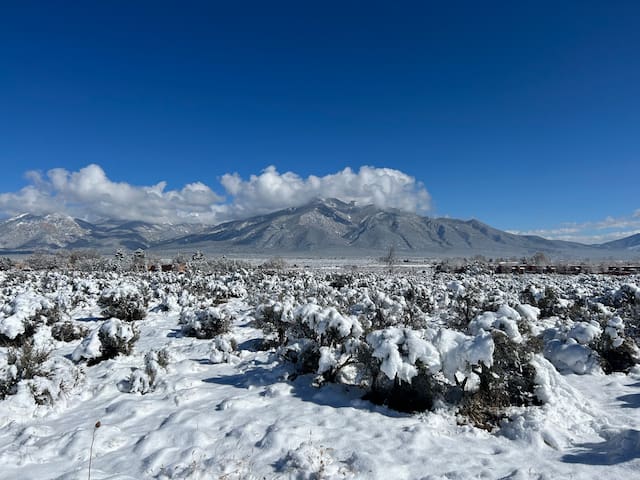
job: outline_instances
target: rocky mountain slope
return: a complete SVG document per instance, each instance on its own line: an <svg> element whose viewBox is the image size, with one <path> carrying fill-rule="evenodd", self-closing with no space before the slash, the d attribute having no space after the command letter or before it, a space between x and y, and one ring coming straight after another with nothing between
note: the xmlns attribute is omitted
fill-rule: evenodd
<svg viewBox="0 0 640 480"><path fill-rule="evenodd" d="M620 250L620 249L640 252L640 233L639 233L624 238L608 242L601 245L601 247L614 250Z"/></svg>
<svg viewBox="0 0 640 480"><path fill-rule="evenodd" d="M418 256L472 256L478 254L501 257L531 255L538 251L554 257L577 258L596 258L610 256L627 257L639 252L640 235L597 246L550 240L535 236L516 235L496 229L479 221L425 217L398 210L383 210L372 205L360 206L335 199L318 199L304 206L285 209L268 214L213 226L195 225L156 225L143 222L107 220L94 224L59 214L40 216L26 214L0 222L0 251L9 252L57 249L91 248L106 252L112 252L119 248L134 250L140 248L163 252L202 250L207 253L226 253L332 255L369 255L387 251L392 247L399 253Z"/></svg>
<svg viewBox="0 0 640 480"><path fill-rule="evenodd" d="M599 248L576 243L548 240L540 237L511 234L491 227L476 220L465 221L446 218L431 218L397 210L383 210L373 206L361 207L334 199L314 201L305 206L287 209L239 221L224 223L200 234L186 236L160 245L167 248L209 249L213 247L225 251L249 251L292 253L343 253L354 252L369 253L385 251L393 246L397 251L417 255L472 255L477 254L506 256L530 254L540 251L557 256L598 256Z"/></svg>
<svg viewBox="0 0 640 480"><path fill-rule="evenodd" d="M146 249L160 242L201 231L205 227L201 225L156 225L143 222L123 221L106 221L95 224L60 214L49 214L43 216L24 214L0 222L0 251L25 251L87 248L105 251L121 248L134 250L140 248Z"/></svg>

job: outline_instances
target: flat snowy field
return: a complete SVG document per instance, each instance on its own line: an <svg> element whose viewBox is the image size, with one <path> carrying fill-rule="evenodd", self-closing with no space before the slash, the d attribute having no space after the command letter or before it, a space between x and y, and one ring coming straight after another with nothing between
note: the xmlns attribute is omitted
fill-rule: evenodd
<svg viewBox="0 0 640 480"><path fill-rule="evenodd" d="M322 272L241 272L214 275L45 273L0 272L0 332L8 346L0 347L0 370L9 383L0 406L0 479L88 479L91 454L91 479L332 479L336 478L373 479L640 479L640 368L604 374L593 342L608 335L614 346L636 320L622 316L621 303L606 304L605 298L618 299L623 291L634 309L640 304L638 278L593 277L419 276L407 280L403 274L369 273L337 282ZM316 304L315 332L322 321L338 330L347 324L354 339L367 338L382 371L411 382L419 368L440 376L442 384L468 376L467 389L479 388L469 351L446 346L441 339L453 332L446 318L455 314L455 299L476 287L504 294L496 303L513 308L473 311L474 321L460 330L466 345L489 345L475 350L475 361L493 362L492 328L505 331L516 346L526 331L544 340L546 346L529 360L536 370L536 394L542 405L508 407L498 425L491 430L476 427L447 402L435 402L430 412L404 413L362 399L367 385L344 373L332 381L318 382L317 374L336 368L339 352L324 350L315 372L300 374L299 365L282 357L286 347L263 347L265 332L255 321L262 304L293 312L290 322L306 321L302 312ZM423 303L412 329L420 340L418 353L392 342L380 347L373 327L365 328L368 312L383 311L391 327L385 327L388 339L402 324L402 309L410 308L410 297L394 296L394 290L408 284L425 288L431 307ZM10 341L31 336L31 345L52 352L42 366L53 374L9 382L17 375ZM146 317L129 322L106 321L104 297L125 294L129 288L144 292ZM196 312L209 310L230 320L230 331L213 339L189 337L190 329L201 326ZM98 361L105 343L99 331L129 339L133 323L139 335L130 354ZM556 289L558 310L544 319L544 309L525 304L518 293L529 288L535 301L549 285ZM56 322L84 329L79 338L66 342L52 337ZM572 318L582 297L601 320ZM326 310L334 304L339 315Z"/></svg>

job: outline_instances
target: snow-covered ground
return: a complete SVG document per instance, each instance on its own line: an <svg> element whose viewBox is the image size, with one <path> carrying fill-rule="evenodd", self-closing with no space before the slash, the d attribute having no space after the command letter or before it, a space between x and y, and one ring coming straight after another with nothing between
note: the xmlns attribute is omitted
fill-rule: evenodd
<svg viewBox="0 0 640 480"><path fill-rule="evenodd" d="M640 478L640 368L636 365L627 373L603 373L593 341L601 338L619 346L637 319L623 317L640 303L638 278L576 277L442 276L371 273L329 278L325 271L270 272L245 271L219 275L32 273L0 272L0 331L6 341L32 335L31 345L52 351L43 365L55 373L46 378L23 379L0 402L0 479L65 479L88 478L97 479L318 479L322 478L387 479L563 479ZM431 411L405 414L363 399L365 384L346 373L332 381L320 381L316 373L300 374L299 367L283 358L298 342L266 348L262 339L270 333L256 321L265 305L292 315L285 323L306 322L313 331L348 328L340 338L368 343L383 373L391 372L408 381L423 367L447 384L448 378L469 377L468 389L479 383L469 362L492 363L493 341L488 332L499 328L517 346L528 335L545 341L543 352L532 354L539 405L508 408L499 425L489 432L460 416L456 405L436 401ZM141 320L110 320L104 314L107 303L124 297L142 303L147 315ZM131 353L99 362L101 332L128 341L139 335ZM455 331L448 317L460 311L460 299L470 292L490 299L473 308L471 323ZM209 339L186 335L199 330L207 318L230 322L230 331ZM320 374L335 366L346 347L335 341L323 350L317 367ZM50 336L56 322L86 329L76 340L65 342ZM7 379L15 372L8 347L0 347L0 366ZM554 304L540 302L538 308L524 302L521 292L539 302L547 288L555 289ZM581 299L588 299L586 309L598 313L601 322L575 317ZM383 312L388 325L376 329L367 323L372 311ZM605 298L620 299L621 294L633 307L621 303L606 305ZM444 338L468 339L454 347L445 346ZM406 313L416 301L409 335ZM404 331L407 350L393 336ZM397 295L411 286L413 295ZM36 318L36 328L30 333L29 322ZM47 390L45 401L33 399ZM143 298L131 299L136 288Z"/></svg>

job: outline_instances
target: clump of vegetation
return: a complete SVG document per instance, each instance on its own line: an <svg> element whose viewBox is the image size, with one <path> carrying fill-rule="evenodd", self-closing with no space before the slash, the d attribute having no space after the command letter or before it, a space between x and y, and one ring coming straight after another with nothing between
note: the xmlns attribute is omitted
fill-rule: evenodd
<svg viewBox="0 0 640 480"><path fill-rule="evenodd" d="M262 329L266 336L265 341L268 345L276 347L285 345L287 341L287 330L291 324L287 319L287 313L284 312L284 307L282 303L270 303L268 304L262 304L257 307L254 314L255 320L255 324L258 328Z"/></svg>
<svg viewBox="0 0 640 480"><path fill-rule="evenodd" d="M87 328L74 323L70 321L64 321L66 322L57 323L52 327L51 332L52 337L58 341L69 342L83 338L87 333Z"/></svg>
<svg viewBox="0 0 640 480"><path fill-rule="evenodd" d="M629 373L632 368L640 362L640 353L637 346L633 340L626 338L620 346L616 348L611 348L607 341L604 347L596 350L600 356L602 369L607 374L618 372Z"/></svg>
<svg viewBox="0 0 640 480"><path fill-rule="evenodd" d="M127 393L139 393L143 395L153 391L157 386L161 369L166 370L169 363L169 355L167 349L162 349L158 351L150 351L145 354L144 361L144 368L134 368L125 384Z"/></svg>
<svg viewBox="0 0 640 480"><path fill-rule="evenodd" d="M42 295L30 292L17 294L10 302L0 306L0 343L6 346L21 347L32 338L35 333L40 326L46 324L51 324L59 320L61 316L61 310L59 305Z"/></svg>
<svg viewBox="0 0 640 480"><path fill-rule="evenodd" d="M465 286L458 291L453 293L451 303L451 310L453 314L450 318L449 325L457 329L465 329L471 321L481 312L491 310L486 304L487 300L485 292L478 286Z"/></svg>
<svg viewBox="0 0 640 480"><path fill-rule="evenodd" d="M617 308L617 314L625 320L625 327L626 335L631 339L633 339L636 344L640 345L640 288L635 285L629 284L623 284L620 288L614 295L613 305Z"/></svg>
<svg viewBox="0 0 640 480"><path fill-rule="evenodd" d="M49 359L51 352L45 349L36 347L31 339L23 343L21 347L9 349L7 357L7 366L0 379L0 399L4 399L8 395L15 394L20 381L32 379L36 377L50 377L50 372L46 370L44 364Z"/></svg>
<svg viewBox="0 0 640 480"><path fill-rule="evenodd" d="M10 270L13 266L14 264L12 260L8 257L3 257L1 258L0 259L0 271L5 271Z"/></svg>
<svg viewBox="0 0 640 480"><path fill-rule="evenodd" d="M181 314L180 322L182 325L182 335L195 337L199 339L211 339L229 332L231 327L231 318L226 312L219 308L215 307L208 307L196 310L192 309L185 309Z"/></svg>
<svg viewBox="0 0 640 480"><path fill-rule="evenodd" d="M139 333L135 323L125 322L116 318L110 318L84 338L80 345L76 348L72 354L72 359L76 362L86 361L89 366L91 366L106 360L114 358L120 355L129 355L133 350L135 344L139 338Z"/></svg>
<svg viewBox="0 0 640 480"><path fill-rule="evenodd" d="M130 355L136 342L139 338L139 333L136 327L122 324L117 325L114 319L104 323L99 331L99 338L101 346L101 351L102 355L93 361L88 362L90 366L101 361L114 358L120 355Z"/></svg>
<svg viewBox="0 0 640 480"><path fill-rule="evenodd" d="M199 261L198 265L199 269L207 272L224 273L228 273L246 271L250 270L252 266L249 262L242 260L225 258L225 257L218 258L206 259L205 258L204 263Z"/></svg>
<svg viewBox="0 0 640 480"><path fill-rule="evenodd" d="M237 358L236 354L238 346L237 342L234 338L223 335L214 338L211 347L210 356L210 360L212 364L225 363L230 363Z"/></svg>
<svg viewBox="0 0 640 480"><path fill-rule="evenodd" d="M542 318L549 317L556 315L559 315L563 313L563 309L559 303L559 295L555 288L547 286L544 291L544 295L539 299L536 306L540 309Z"/></svg>
<svg viewBox="0 0 640 480"><path fill-rule="evenodd" d="M126 284L116 288L111 288L104 291L99 298L98 303L102 308L103 315L107 317L112 317L127 321L133 321L140 320L146 317L147 312L148 300L147 295L134 285Z"/></svg>
<svg viewBox="0 0 640 480"><path fill-rule="evenodd" d="M339 290L344 287L352 285L354 282L354 276L349 274L335 274L331 275L327 275L326 279L331 287Z"/></svg>
<svg viewBox="0 0 640 480"><path fill-rule="evenodd" d="M276 271L280 271L286 268L287 264L285 260L281 257L274 257L261 264L260 267L262 270L274 272Z"/></svg>
<svg viewBox="0 0 640 480"><path fill-rule="evenodd" d="M625 326L623 321L620 317L616 316L602 322L603 333L592 342L590 347L598 353L600 360L600 364L604 372L608 374L615 372L619 372L628 373L634 366L640 362L640 350L633 339L629 337L625 334Z"/></svg>
<svg viewBox="0 0 640 480"><path fill-rule="evenodd" d="M459 413L477 427L490 430L500 425L501 420L505 418L507 409L514 406L521 407L541 404L535 394L535 380L536 372L531 362L538 344L515 343L508 338L506 334L498 330L493 330L492 335L494 346L493 363L490 368L482 362L472 368L473 373L477 374L480 380L478 389L474 391L463 391L460 403Z"/></svg>
<svg viewBox="0 0 640 480"><path fill-rule="evenodd" d="M51 359L51 351L46 348L37 346L31 339L18 348L10 348L6 358L6 365L0 369L0 399L4 399L8 396L17 394L21 385L27 388L35 403L39 405L51 405L64 394L80 383L83 372L66 359L60 358Z"/></svg>
<svg viewBox="0 0 640 480"><path fill-rule="evenodd" d="M428 411L432 409L436 398L441 398L444 394L444 384L440 382L422 365L418 366L419 373L409 381L402 381L397 377L392 380L385 375L379 372L379 367L373 363L367 362L369 369L373 371L373 381L363 398L379 405L385 405L392 409L403 412L411 413Z"/></svg>

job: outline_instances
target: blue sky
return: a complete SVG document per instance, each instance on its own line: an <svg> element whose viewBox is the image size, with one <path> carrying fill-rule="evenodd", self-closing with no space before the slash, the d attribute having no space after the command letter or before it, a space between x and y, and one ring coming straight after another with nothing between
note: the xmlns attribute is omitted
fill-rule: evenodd
<svg viewBox="0 0 640 480"><path fill-rule="evenodd" d="M501 229L592 241L605 240L640 231L640 2L117 2L23 2L3 3L0 27L0 213L6 216L25 210L58 209L88 216L99 204L123 212L115 197L142 202L129 216L155 220L176 211L198 210L201 218L215 221L300 201L312 192L338 192L344 186L350 199L410 208L436 216L479 219ZM384 196L372 193L379 185Z"/></svg>

